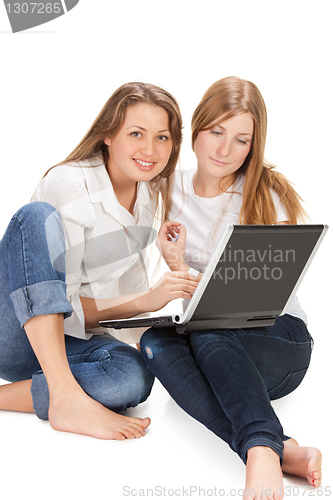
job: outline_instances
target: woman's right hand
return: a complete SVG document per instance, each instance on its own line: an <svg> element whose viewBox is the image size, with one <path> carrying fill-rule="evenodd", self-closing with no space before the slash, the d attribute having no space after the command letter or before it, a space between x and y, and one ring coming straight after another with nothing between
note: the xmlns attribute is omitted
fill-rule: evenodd
<svg viewBox="0 0 333 500"><path fill-rule="evenodd" d="M175 272L167 272L151 287L145 298L147 305L147 311L152 312L157 311L167 305L172 300L180 298L187 299L191 299L201 278L197 278L184 271L177 271Z"/></svg>
<svg viewBox="0 0 333 500"><path fill-rule="evenodd" d="M191 268L184 261L186 241L186 231L185 226L175 221L167 221L162 224L157 237L156 244L166 262L171 270L172 271L187 271Z"/></svg>

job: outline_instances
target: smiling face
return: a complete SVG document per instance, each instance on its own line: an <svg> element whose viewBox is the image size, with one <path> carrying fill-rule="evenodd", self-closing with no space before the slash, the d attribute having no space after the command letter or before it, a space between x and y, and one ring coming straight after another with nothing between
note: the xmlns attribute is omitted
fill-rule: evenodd
<svg viewBox="0 0 333 500"><path fill-rule="evenodd" d="M230 176L238 170L243 164L251 148L254 128L253 119L250 113L243 113L230 118L224 121L222 117L214 122L207 130L203 130L198 133L194 146L194 150L198 161L198 171L202 178L219 181L222 177Z"/></svg>
<svg viewBox="0 0 333 500"><path fill-rule="evenodd" d="M138 103L127 108L123 124L114 137L103 140L108 147L109 156L107 168L112 181L122 185L137 183L135 182L149 181L159 174L165 167L168 162L172 148L172 139L169 127L169 119L168 114L164 108L154 105L143 103Z"/></svg>

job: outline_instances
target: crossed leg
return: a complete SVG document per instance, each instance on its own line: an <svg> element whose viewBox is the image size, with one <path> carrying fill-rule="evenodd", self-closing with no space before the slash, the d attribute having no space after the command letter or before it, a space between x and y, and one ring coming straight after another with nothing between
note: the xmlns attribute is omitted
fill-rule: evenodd
<svg viewBox="0 0 333 500"><path fill-rule="evenodd" d="M25 325L26 333L46 378L50 395L49 418L50 425L57 430L87 435L102 439L115 439L119 440L135 438L139 438L145 435L145 430L150 424L150 418L142 419L120 415L106 408L86 394L76 381L70 369L66 356L63 323L63 313L54 315L36 316L28 321ZM5 385L0 387L0 408L8 410L34 412L31 391L31 380L25 380Z"/></svg>

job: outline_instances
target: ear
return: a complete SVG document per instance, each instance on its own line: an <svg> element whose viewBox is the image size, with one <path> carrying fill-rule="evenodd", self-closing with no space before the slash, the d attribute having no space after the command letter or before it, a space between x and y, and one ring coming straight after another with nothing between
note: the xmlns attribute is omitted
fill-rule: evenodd
<svg viewBox="0 0 333 500"><path fill-rule="evenodd" d="M111 144L111 139L110 137L106 137L104 140L104 143L108 146L112 145Z"/></svg>

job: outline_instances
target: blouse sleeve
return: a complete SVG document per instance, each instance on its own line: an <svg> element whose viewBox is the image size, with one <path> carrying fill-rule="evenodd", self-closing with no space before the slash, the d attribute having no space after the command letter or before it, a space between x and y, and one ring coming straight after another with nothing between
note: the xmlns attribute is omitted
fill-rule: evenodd
<svg viewBox="0 0 333 500"><path fill-rule="evenodd" d="M82 267L85 245L85 230L94 224L94 214L89 199L81 169L77 167L59 166L50 171L44 179L38 185L34 194L32 201L43 201L50 204L57 209L61 217L66 240L66 273L67 295L69 301L73 309L73 314L69 317L65 319L65 333L80 338L88 338L92 335L86 335L85 330L85 319L79 295L82 279Z"/></svg>
<svg viewBox="0 0 333 500"><path fill-rule="evenodd" d="M127 270L119 280L119 295L129 295L147 291L149 290L148 278L144 262L144 255L143 252L131 268ZM147 328L130 328L132 329L112 330L112 335L122 341L130 344L139 342L142 335ZM146 317L150 315L149 311L138 315L136 317Z"/></svg>

